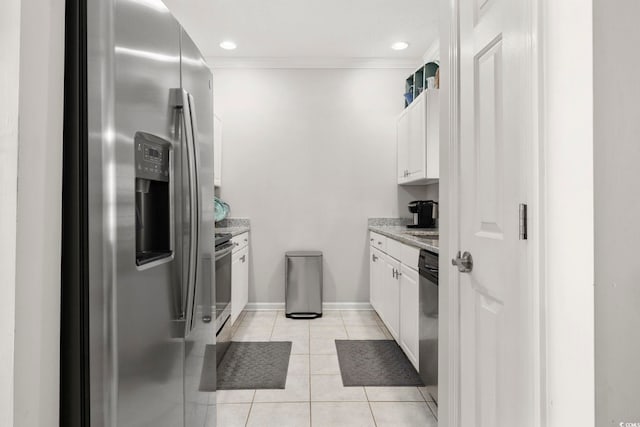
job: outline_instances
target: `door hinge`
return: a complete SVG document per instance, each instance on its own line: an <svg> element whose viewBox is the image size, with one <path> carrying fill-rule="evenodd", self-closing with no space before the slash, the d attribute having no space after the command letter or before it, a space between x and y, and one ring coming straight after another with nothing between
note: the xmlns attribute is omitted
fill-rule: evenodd
<svg viewBox="0 0 640 427"><path fill-rule="evenodd" d="M527 208L528 208L527 204L519 204L519 240L528 240L528 229Z"/></svg>

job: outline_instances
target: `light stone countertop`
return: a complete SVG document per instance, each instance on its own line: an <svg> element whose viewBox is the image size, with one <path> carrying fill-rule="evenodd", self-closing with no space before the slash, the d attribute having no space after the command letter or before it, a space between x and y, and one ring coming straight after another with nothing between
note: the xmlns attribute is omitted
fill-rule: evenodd
<svg viewBox="0 0 640 427"><path fill-rule="evenodd" d="M250 231L250 227L248 226L231 226L229 227L216 227L215 230L216 233L231 233L233 237Z"/></svg>
<svg viewBox="0 0 640 427"><path fill-rule="evenodd" d="M424 231L432 231L438 233L437 229L433 230L417 229L409 229L405 226L399 225L369 225L369 230L380 234L408 245L423 249L439 254L439 239L429 239L421 238L405 233L413 231L419 232Z"/></svg>
<svg viewBox="0 0 640 427"><path fill-rule="evenodd" d="M220 233L230 233L233 237L250 231L250 218L241 218L229 217L217 223L216 224L215 232Z"/></svg>

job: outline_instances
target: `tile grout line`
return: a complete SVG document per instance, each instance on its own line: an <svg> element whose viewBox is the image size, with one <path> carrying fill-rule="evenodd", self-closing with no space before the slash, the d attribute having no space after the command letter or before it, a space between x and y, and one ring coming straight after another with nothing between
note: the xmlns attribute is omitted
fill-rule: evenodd
<svg viewBox="0 0 640 427"><path fill-rule="evenodd" d="M273 338L273 334L275 329L275 325L276 325L279 312L280 311L276 311L276 315L273 321L272 327L271 329L271 333L269 337L269 341L271 341Z"/></svg>
<svg viewBox="0 0 640 427"><path fill-rule="evenodd" d="M438 417L437 416L433 411L431 407L432 406L428 404L428 402L426 403L429 410L433 417L435 418L436 422L438 421Z"/></svg>
<svg viewBox="0 0 640 427"><path fill-rule="evenodd" d="M377 423L375 417L372 407L371 402L369 399L368 393L366 389L366 387L363 387L365 395L367 399L367 403L370 410L373 421L375 426L377 427Z"/></svg>
<svg viewBox="0 0 640 427"><path fill-rule="evenodd" d="M253 390L253 393L251 401L249 410L247 414L245 425L245 427L248 427L249 422L251 413L252 412L255 396L255 390Z"/></svg>
<svg viewBox="0 0 640 427"><path fill-rule="evenodd" d="M254 405L256 402L255 403L256 390L253 390L250 409L249 408L249 412L247 415L247 419L244 427L248 427L249 422L251 413ZM269 338L269 342L271 339L277 318L278 313L276 310L276 315L274 319Z"/></svg>

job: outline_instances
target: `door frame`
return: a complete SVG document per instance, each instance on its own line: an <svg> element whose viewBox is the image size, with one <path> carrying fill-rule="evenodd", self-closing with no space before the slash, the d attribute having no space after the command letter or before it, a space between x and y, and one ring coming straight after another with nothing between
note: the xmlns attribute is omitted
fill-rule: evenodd
<svg viewBox="0 0 640 427"><path fill-rule="evenodd" d="M445 88L441 101L441 111L446 111L439 124L446 129L441 134L441 192L444 196L444 208L447 212L441 225L441 233L449 237L441 242L440 279L447 284L444 299L440 298L441 323L439 334L445 343L440 347L446 350L439 355L439 377L446 379L442 387L439 419L441 427L460 427L461 409L461 384L460 380L461 360L460 329L461 325L459 273L453 269L450 261L461 247L458 225L460 218L460 111L461 107L460 90L460 38L459 15L460 0L440 0L441 37L448 43L441 43L441 65L444 70ZM530 151L529 216L529 230L530 258L528 263L531 276L533 306L534 360L534 407L538 408L532 423L537 426L547 426L546 360L545 273L545 186L544 119L545 115L544 94L543 30L542 19L544 0L528 0L529 15L528 41L532 71L530 92L532 117L531 128L532 135Z"/></svg>
<svg viewBox="0 0 640 427"><path fill-rule="evenodd" d="M15 347L16 271L16 251L18 218L17 214L18 200L19 106L21 14L21 0L8 0L0 5L0 22L3 27L3 37L0 41L0 58L3 65L2 77L0 81L0 92L4 95L0 109L0 143L2 150L0 157L0 192L2 196L3 208L0 212L0 234L4 237L0 247L0 298L2 309L0 313L0 336L4 339L0 351L0 377L2 381L0 388L0 418L9 425L14 425L14 386L15 374L14 369Z"/></svg>

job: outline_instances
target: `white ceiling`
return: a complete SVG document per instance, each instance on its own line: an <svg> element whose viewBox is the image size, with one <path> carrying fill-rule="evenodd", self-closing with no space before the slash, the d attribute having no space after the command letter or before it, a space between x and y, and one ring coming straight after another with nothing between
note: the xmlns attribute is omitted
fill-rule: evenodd
<svg viewBox="0 0 640 427"><path fill-rule="evenodd" d="M238 61L242 59L295 60L358 60L375 59L403 61L420 59L437 37L438 27L437 0L163 0L186 29L211 64ZM225 51L218 46L222 40L233 40L239 47L233 51ZM404 51L393 51L390 47L395 41L407 41L411 45Z"/></svg>

